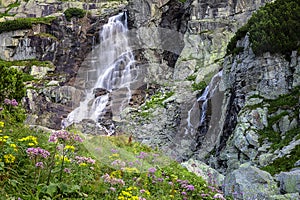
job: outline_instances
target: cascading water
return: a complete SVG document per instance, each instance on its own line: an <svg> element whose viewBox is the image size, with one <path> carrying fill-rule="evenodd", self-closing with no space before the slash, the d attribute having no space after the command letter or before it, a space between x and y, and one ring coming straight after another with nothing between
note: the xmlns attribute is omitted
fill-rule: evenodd
<svg viewBox="0 0 300 200"><path fill-rule="evenodd" d="M97 78L93 87L86 92L85 100L80 103L80 106L71 112L66 120L67 126L72 124L80 122L84 119L90 119L98 123L104 117L108 103L111 101L110 104L112 111L111 111L113 115L118 115L130 101L131 97L131 92L130 85L135 78L132 74L132 69L134 68L135 64L134 56L128 42L128 38L126 34L128 30L127 23L127 18L126 11L115 16L109 18L108 23L103 26L99 34L100 40L100 51L97 59L95 63L98 65L95 71ZM95 98L95 90L100 89L105 92ZM114 94L113 96L114 91L122 91L121 94ZM123 97L119 99L114 99L113 104L111 100L115 97L118 98L119 96Z"/></svg>
<svg viewBox="0 0 300 200"><path fill-rule="evenodd" d="M209 90L209 86L207 86L204 91L202 95L196 100L199 102L203 102L202 104L201 111L200 126L204 123L206 116L207 109L208 99Z"/></svg>
<svg viewBox="0 0 300 200"><path fill-rule="evenodd" d="M215 75L214 75L209 84L205 89L203 93L197 100L198 102L202 102L201 111L201 116L199 126L203 126L205 122L207 115L208 100L213 96L216 90L219 85L217 84L216 83L217 79L221 77L223 73L223 71L221 70Z"/></svg>

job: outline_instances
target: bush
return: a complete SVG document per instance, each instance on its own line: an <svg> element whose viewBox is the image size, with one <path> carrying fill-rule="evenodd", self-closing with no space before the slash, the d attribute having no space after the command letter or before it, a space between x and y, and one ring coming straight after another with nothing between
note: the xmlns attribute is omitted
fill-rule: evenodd
<svg viewBox="0 0 300 200"><path fill-rule="evenodd" d="M20 101L25 94L25 87L23 81L23 73L19 71L16 69L3 66L0 65L0 75L1 73L0 80L0 94L1 92L0 98L0 102L3 102L5 98L13 99L14 98L18 101Z"/></svg>
<svg viewBox="0 0 300 200"><path fill-rule="evenodd" d="M13 20L2 22L0 22L0 33L11 31L26 29L28 29L32 28L32 25L35 24L49 24L52 20L56 19L53 17L46 17L42 18L21 18Z"/></svg>
<svg viewBox="0 0 300 200"><path fill-rule="evenodd" d="M80 18L84 17L84 16L86 13L87 12L83 10L78 8L68 8L64 13L67 20L68 21L70 21L72 17Z"/></svg>
<svg viewBox="0 0 300 200"><path fill-rule="evenodd" d="M289 58L291 52L300 48L300 23L299 25L300 17L300 4L299 0L278 0L273 3L269 3L264 6L257 11L250 19L246 25L239 29L234 37L232 38L227 47L227 54L233 53L236 46L236 42L246 35L248 31L251 44L253 50L256 55L261 55L266 52L269 52L273 54L278 53L285 55Z"/></svg>

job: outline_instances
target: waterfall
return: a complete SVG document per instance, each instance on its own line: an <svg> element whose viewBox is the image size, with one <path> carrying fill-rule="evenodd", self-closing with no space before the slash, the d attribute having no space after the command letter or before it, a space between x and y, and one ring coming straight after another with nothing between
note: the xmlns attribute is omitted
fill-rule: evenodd
<svg viewBox="0 0 300 200"><path fill-rule="evenodd" d="M199 126L200 126L204 125L205 119L206 121L207 113L208 101L214 94L218 86L218 84L216 84L219 78L222 77L223 72L222 70L218 72L218 73L214 75L209 84L205 89L203 93L197 100L198 102L202 102L201 111L201 115L200 122Z"/></svg>
<svg viewBox="0 0 300 200"><path fill-rule="evenodd" d="M100 122L106 117L107 107L110 106L111 111L111 115L118 115L128 104L131 98L131 92L130 85L136 77L132 77L132 70L134 67L135 62L133 53L128 43L128 38L126 34L128 30L127 23L127 14L124 12L109 18L108 22L104 25L99 33L100 43L100 51L93 51L100 53L95 57L97 57L95 70L89 73L97 77L92 88L87 90L85 100L80 103L80 106L71 112L66 120L67 126L71 125L73 123L78 123L85 119L89 119L95 121L96 123ZM102 91L100 95L95 94L98 90Z"/></svg>
<svg viewBox="0 0 300 200"><path fill-rule="evenodd" d="M208 100L208 96L210 87L208 86L207 86L204 91L202 95L197 99L198 102L202 102L201 112L200 125L200 126L203 125L204 122L206 117L207 110Z"/></svg>

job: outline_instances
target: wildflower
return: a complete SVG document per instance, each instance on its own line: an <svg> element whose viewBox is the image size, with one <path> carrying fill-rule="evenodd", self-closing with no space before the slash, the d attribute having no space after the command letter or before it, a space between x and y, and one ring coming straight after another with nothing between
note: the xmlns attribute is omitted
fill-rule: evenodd
<svg viewBox="0 0 300 200"><path fill-rule="evenodd" d="M110 187L110 190L114 192L116 191L116 188L112 187Z"/></svg>
<svg viewBox="0 0 300 200"><path fill-rule="evenodd" d="M6 98L4 101L4 104L9 105L11 104L11 100Z"/></svg>
<svg viewBox="0 0 300 200"><path fill-rule="evenodd" d="M110 183L112 185L120 185L124 186L125 184L125 182L121 179L114 178L110 176L110 175L106 173L106 174L101 177L102 178L104 179L104 182Z"/></svg>
<svg viewBox="0 0 300 200"><path fill-rule="evenodd" d="M69 150L73 152L75 151L75 147L70 145L66 145L65 148L65 150Z"/></svg>
<svg viewBox="0 0 300 200"><path fill-rule="evenodd" d="M88 164L85 163L80 163L79 166L84 167Z"/></svg>
<svg viewBox="0 0 300 200"><path fill-rule="evenodd" d="M77 164L85 163L94 164L95 164L95 160L89 157L83 157L77 156L76 155L75 160L77 160Z"/></svg>
<svg viewBox="0 0 300 200"><path fill-rule="evenodd" d="M57 140L69 141L72 140L70 141L74 140L73 141L83 142L83 139L78 135L76 135L72 133L70 133L64 130L60 130L60 131L53 132L50 136L48 142L57 142Z"/></svg>
<svg viewBox="0 0 300 200"><path fill-rule="evenodd" d="M4 122L0 121L0 127L4 127Z"/></svg>
<svg viewBox="0 0 300 200"><path fill-rule="evenodd" d="M1 137L0 135L0 142L6 142L7 141L5 137ZM0 131L1 133L1 129Z"/></svg>
<svg viewBox="0 0 300 200"><path fill-rule="evenodd" d="M213 198L216 199L226 200L222 194L218 193L214 195Z"/></svg>
<svg viewBox="0 0 300 200"><path fill-rule="evenodd" d="M30 147L32 145L33 146L38 144L37 139L35 136L29 136L22 138L17 141L23 142L26 141L32 141L29 143L28 144ZM34 145L30 144L30 143L34 143Z"/></svg>
<svg viewBox="0 0 300 200"><path fill-rule="evenodd" d="M113 154L118 153L118 150L114 149L111 149L111 151Z"/></svg>
<svg viewBox="0 0 300 200"><path fill-rule="evenodd" d="M69 168L65 168L64 171L66 173L71 173L71 170Z"/></svg>
<svg viewBox="0 0 300 200"><path fill-rule="evenodd" d="M151 168L148 169L148 172L151 173L155 173L156 172L156 168L151 167Z"/></svg>
<svg viewBox="0 0 300 200"><path fill-rule="evenodd" d="M0 113L3 109L3 107L0 107Z"/></svg>
<svg viewBox="0 0 300 200"><path fill-rule="evenodd" d="M187 195L188 194L184 191L180 193L183 195Z"/></svg>
<svg viewBox="0 0 300 200"><path fill-rule="evenodd" d="M8 164L10 163L14 163L14 162L16 158L16 157L11 154L8 154L4 155L5 162L4 160L4 162Z"/></svg>
<svg viewBox="0 0 300 200"><path fill-rule="evenodd" d="M189 192L190 189L190 191L194 191L194 189L195 189L193 185L187 185L186 188Z"/></svg>
<svg viewBox="0 0 300 200"><path fill-rule="evenodd" d="M44 167L43 162L37 162L35 166L38 168L39 166L42 170Z"/></svg>
<svg viewBox="0 0 300 200"><path fill-rule="evenodd" d="M11 105L14 106L18 106L18 102L14 99L11 100Z"/></svg>
<svg viewBox="0 0 300 200"><path fill-rule="evenodd" d="M30 158L31 159L32 159L37 156L41 155L43 158L47 158L50 154L48 151L43 149L39 147L35 148L28 148L26 151L26 152Z"/></svg>
<svg viewBox="0 0 300 200"><path fill-rule="evenodd" d="M147 153L143 152L139 152L141 153L137 156L136 157L140 159L144 159L147 155Z"/></svg>
<svg viewBox="0 0 300 200"><path fill-rule="evenodd" d="M32 143L28 143L28 146L34 146L36 144Z"/></svg>

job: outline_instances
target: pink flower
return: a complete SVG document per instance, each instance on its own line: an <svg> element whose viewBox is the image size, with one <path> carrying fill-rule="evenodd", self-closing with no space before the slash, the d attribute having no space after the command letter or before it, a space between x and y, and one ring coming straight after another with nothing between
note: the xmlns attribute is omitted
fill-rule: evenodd
<svg viewBox="0 0 300 200"><path fill-rule="evenodd" d="M44 167L43 162L37 162L35 166L38 168L39 166L42 170Z"/></svg>
<svg viewBox="0 0 300 200"><path fill-rule="evenodd" d="M185 187L187 190L187 191L191 190L189 191L194 191L194 189L195 189L193 185L188 185Z"/></svg>
<svg viewBox="0 0 300 200"><path fill-rule="evenodd" d="M11 105L14 106L18 106L18 102L14 99L11 100Z"/></svg>
<svg viewBox="0 0 300 200"><path fill-rule="evenodd" d="M148 169L148 172L151 173L155 173L156 172L156 168L151 167L151 168Z"/></svg>
<svg viewBox="0 0 300 200"><path fill-rule="evenodd" d="M71 173L71 170L69 168L65 168L64 171L66 173Z"/></svg>
<svg viewBox="0 0 300 200"><path fill-rule="evenodd" d="M9 105L11 105L11 100L6 98L4 101L4 104Z"/></svg>
<svg viewBox="0 0 300 200"><path fill-rule="evenodd" d="M43 158L47 158L50 154L48 151L43 149L39 147L35 148L28 148L26 151L27 155L31 158L29 159L33 159L35 157L39 156L39 155L43 157Z"/></svg>
<svg viewBox="0 0 300 200"><path fill-rule="evenodd" d="M76 135L72 133L70 133L64 130L60 130L60 131L53 132L50 136L48 142L57 142L57 140L69 141L71 140L79 142L83 142L83 139L78 135Z"/></svg>

